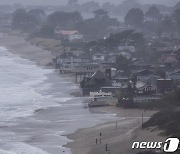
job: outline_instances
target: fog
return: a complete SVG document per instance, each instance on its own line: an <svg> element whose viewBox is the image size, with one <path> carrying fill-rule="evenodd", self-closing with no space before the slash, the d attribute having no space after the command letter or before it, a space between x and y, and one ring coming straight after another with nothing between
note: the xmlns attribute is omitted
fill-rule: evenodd
<svg viewBox="0 0 180 154"><path fill-rule="evenodd" d="M23 5L64 5L66 4L68 0L0 0L1 5L5 5L8 4L8 5L10 4L19 3ZM180 1L180 0L150 0L151 1L147 0L139 0L141 3L146 4L153 4L151 3L158 4L162 4L170 6L172 6L178 2L179 1ZM118 4L124 1L125 0L108 0L110 1L106 0L93 0L100 3L101 4L107 2L109 2L113 3ZM90 0L79 0L80 3L85 3L83 2L92 1Z"/></svg>

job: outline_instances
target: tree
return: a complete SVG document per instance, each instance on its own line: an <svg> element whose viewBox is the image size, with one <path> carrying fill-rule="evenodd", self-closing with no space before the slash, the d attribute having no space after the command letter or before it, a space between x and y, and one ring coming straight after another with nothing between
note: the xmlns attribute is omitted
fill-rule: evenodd
<svg viewBox="0 0 180 154"><path fill-rule="evenodd" d="M78 4L78 0L69 0L67 4L69 6L73 6Z"/></svg>
<svg viewBox="0 0 180 154"><path fill-rule="evenodd" d="M180 8L175 10L173 15L175 19L177 26L179 29L180 31Z"/></svg>
<svg viewBox="0 0 180 154"><path fill-rule="evenodd" d="M120 14L121 12L121 15L126 15L129 10L133 8L141 8L141 4L137 1L139 0L124 0L123 3L117 6L117 10Z"/></svg>
<svg viewBox="0 0 180 154"><path fill-rule="evenodd" d="M21 28L24 21L25 21L27 12L26 11L25 9L19 9L15 10L15 12L13 13L12 24L13 28Z"/></svg>
<svg viewBox="0 0 180 154"><path fill-rule="evenodd" d="M179 49L175 51L175 55L176 54L178 55L178 59L180 63L180 49Z"/></svg>
<svg viewBox="0 0 180 154"><path fill-rule="evenodd" d="M79 6L78 0L69 0L66 7L64 8L66 8L65 11L68 10L72 12L73 11L79 10L80 4Z"/></svg>
<svg viewBox="0 0 180 154"><path fill-rule="evenodd" d="M57 11L49 15L47 20L48 24L52 26L53 28L57 28L58 27L62 29L72 29L75 23L79 22L83 19L82 18L81 14L77 11L68 13L69 12Z"/></svg>
<svg viewBox="0 0 180 154"><path fill-rule="evenodd" d="M165 79L166 77L166 72L162 69L160 69L158 68L155 73L161 77L161 78Z"/></svg>
<svg viewBox="0 0 180 154"><path fill-rule="evenodd" d="M145 41L144 37L142 33L134 32L134 30L126 30L128 31L124 31L120 33L112 34L111 33L110 37L105 40L105 46L110 49L116 48L121 44L128 45L132 45L138 47L143 47L143 46L145 42Z"/></svg>
<svg viewBox="0 0 180 154"><path fill-rule="evenodd" d="M172 32L173 30L174 25L171 17L167 15L162 19L161 26L162 30L166 32Z"/></svg>
<svg viewBox="0 0 180 154"><path fill-rule="evenodd" d="M160 14L160 12L156 6L153 6L149 8L148 13L147 11L145 15L147 16L145 17L152 18L154 23L155 19L158 19Z"/></svg>
<svg viewBox="0 0 180 154"><path fill-rule="evenodd" d="M130 9L126 15L124 19L126 24L133 26L137 26L136 27L140 26L143 22L144 18L144 14L142 10L137 8L132 8L134 9Z"/></svg>
<svg viewBox="0 0 180 154"><path fill-rule="evenodd" d="M106 11L102 9L97 9L99 10L96 10L93 12L94 16L95 19L99 20L103 20L104 19L105 20L109 18L107 11Z"/></svg>
<svg viewBox="0 0 180 154"><path fill-rule="evenodd" d="M138 77L134 74L131 75L131 80L133 85L134 93L136 89L137 78Z"/></svg>
<svg viewBox="0 0 180 154"><path fill-rule="evenodd" d="M125 94L121 91L117 91L116 90L115 95L118 99L118 103L119 102L125 97Z"/></svg>
<svg viewBox="0 0 180 154"><path fill-rule="evenodd" d="M27 13L32 16L37 20L39 25L36 25L40 27L42 25L46 23L46 15L44 10L40 9L32 9Z"/></svg>
<svg viewBox="0 0 180 154"><path fill-rule="evenodd" d="M101 27L99 27L94 19L95 18L92 18L88 19L78 22L75 24L75 28L81 33L87 37L85 38L94 39L97 37L99 36L97 35L101 35L101 30L103 30L99 28Z"/></svg>
<svg viewBox="0 0 180 154"><path fill-rule="evenodd" d="M103 4L101 8L107 11L111 14L114 14L116 10L116 6L115 5L110 3L111 2L107 2Z"/></svg>
<svg viewBox="0 0 180 154"><path fill-rule="evenodd" d="M133 32L131 39L132 37L133 44L137 47L143 47L143 46L145 43L145 39L143 33L135 32L134 34Z"/></svg>
<svg viewBox="0 0 180 154"><path fill-rule="evenodd" d="M40 38L41 37L50 38L54 37L54 31L53 27L52 27L48 25L43 25L40 30L39 33Z"/></svg>
<svg viewBox="0 0 180 154"><path fill-rule="evenodd" d="M40 9L31 9L28 13L35 16L42 16L40 15L45 16L45 14L44 10Z"/></svg>
<svg viewBox="0 0 180 154"><path fill-rule="evenodd" d="M83 3L81 6L81 10L82 12L91 13L94 11L99 9L100 8L99 3L92 1L88 1L90 2Z"/></svg>
<svg viewBox="0 0 180 154"><path fill-rule="evenodd" d="M127 84L127 88L128 92L127 95L130 101L130 103L133 99L134 93L133 85L131 81L130 80Z"/></svg>
<svg viewBox="0 0 180 154"><path fill-rule="evenodd" d="M25 9L18 9L13 13L12 26L13 28L23 30L21 31L32 32L36 31L36 29L39 24L39 23L35 16L31 15L32 14L27 13Z"/></svg>
<svg viewBox="0 0 180 154"><path fill-rule="evenodd" d="M102 38L106 35L108 34L109 27L114 26L118 26L119 24L118 20L115 18L110 18L105 10L101 9L97 9L99 10L94 11L94 18L92 18L86 19L76 23L75 26L79 32L81 32L83 35L90 36L90 38L95 39Z"/></svg>
<svg viewBox="0 0 180 154"><path fill-rule="evenodd" d="M131 61L129 60L125 57L121 55L117 57L116 60L115 66L117 70L122 70L127 74L131 73L130 72L130 67Z"/></svg>
<svg viewBox="0 0 180 154"><path fill-rule="evenodd" d="M178 89L174 89L176 90L171 93L165 96L165 99L164 97L165 101L166 101L175 105L176 105L180 106L180 88L176 88Z"/></svg>
<svg viewBox="0 0 180 154"><path fill-rule="evenodd" d="M174 6L174 10L179 9L180 9L180 2L179 2Z"/></svg>

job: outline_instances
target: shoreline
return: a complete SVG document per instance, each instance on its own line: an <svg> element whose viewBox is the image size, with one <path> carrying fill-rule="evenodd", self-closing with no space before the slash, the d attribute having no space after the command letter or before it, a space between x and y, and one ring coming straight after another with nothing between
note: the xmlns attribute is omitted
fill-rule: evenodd
<svg viewBox="0 0 180 154"><path fill-rule="evenodd" d="M43 67L47 67L48 64L52 62L53 55L52 55L50 51L44 50L40 48L35 46L36 45L32 45L28 42L27 42L23 36L19 36L16 34L11 34L10 32L8 33L0 33L1 37L3 37L3 39L1 39L0 44L1 45L3 46L5 44L10 53L16 54L22 58L25 59L27 59L34 62L39 66Z"/></svg>
<svg viewBox="0 0 180 154"><path fill-rule="evenodd" d="M52 55L50 51L44 50L41 48L31 44L25 40L25 38L16 34L14 35L7 33L1 33L1 30L0 33L0 37L2 37L1 41L0 42L0 46L3 46L7 48L9 52L23 59L26 59L33 62L34 64L43 69L49 69L56 70L52 66L48 66L48 64L52 62L53 55ZM6 131L6 129L10 132L16 133L19 134L19 130L21 130L18 125L21 125L21 127L24 127L24 131L22 128L22 132L26 132L26 129L31 129L32 124L32 127L37 127L39 130L39 126L35 123L34 125L33 121L31 122L31 121L27 123L28 119L34 119L38 121L38 116L47 116L49 113L50 115L54 112L58 112L55 110L62 107L61 106L58 102L57 107L56 107L52 105L52 106L45 108L44 107L34 110L33 115L30 115L26 117L20 117L16 119L19 121L17 126L9 127L1 127L1 131ZM69 153L70 154L71 153L69 147L68 149L61 146L69 141L69 139L61 134L61 131L59 130L61 135L60 136L65 139L58 139L57 137L57 141L59 140L60 142L65 141L59 148L58 144L56 148L56 146L52 149L46 147L42 148L42 151L44 150L50 153L57 154L59 154L59 150L65 151ZM41 148L37 145L35 147L34 142L36 142L35 136L29 139L23 141L23 143L25 143L33 147ZM54 73L46 74L44 75L48 78L42 82L50 82L47 80L51 80L51 75L54 74L58 74L56 73L58 72L54 71ZM72 78L69 76L65 76L61 79L64 80L65 78L65 82L72 82L73 84ZM75 89L71 89L67 94L68 95L73 97L75 96L70 94L73 93ZM51 83L55 84L55 81ZM61 78L57 75L57 77ZM56 125L53 127L57 127ZM30 126L29 123L31 123L31 124ZM47 140L48 142L48 139L44 139ZM26 135L23 133L22 133L22 134Z"/></svg>
<svg viewBox="0 0 180 154"><path fill-rule="evenodd" d="M99 154L104 152L104 145L102 144L98 146L94 146L95 137L96 138L100 131L106 134L103 140L103 143L107 142L111 145L111 149L115 154L120 152L114 150L119 150L118 145L122 144L121 148L122 150L121 152L126 154L126 153L130 154L129 147L131 143L132 136L134 136L137 129L140 126L141 116L144 111L140 109L135 110L133 109L125 109L113 107L101 107L99 108L93 108L89 110L93 113L113 114L117 116L121 120L115 120L118 121L118 130L114 128L116 124L115 125L115 121L111 121L91 127L76 130L73 134L66 134L60 135L68 138L68 144L62 146L72 150L73 154L95 154ZM47 51L33 45L26 41L23 37L19 36L15 36L7 34L3 34L4 36L1 41L0 45L5 44L11 53L16 54L23 58L36 62L39 67L47 68L47 64L49 64L53 57L51 51ZM146 111L147 120L151 116L157 111ZM47 111L39 110L34 116L40 115ZM121 143L125 141L127 145L126 147ZM146 131L144 134L148 134ZM120 137L119 134L123 134ZM128 135L128 138L125 136Z"/></svg>
<svg viewBox="0 0 180 154"><path fill-rule="evenodd" d="M160 131L156 130L157 131L147 130L142 130L141 127L142 122L142 118L143 117L137 116L142 114L143 111L144 113L144 122L148 120L153 114L157 112L158 111L145 111L138 109L122 109L124 108L113 109L113 107L108 108L104 107L102 108L98 108L94 109L98 112L99 112L103 111L108 113L111 112L115 113L119 119L120 120L114 121L112 121L89 128L80 129L78 130L74 133L66 135L68 139L72 140L72 142L70 142L66 145L63 147L71 148L72 153L75 154L101 154L108 153L108 151L105 151L105 147L107 142L108 148L112 154L122 153L127 154L135 154L135 153L140 151L141 150L137 150L131 149L132 143L135 141L164 141L166 137L160 136L159 135ZM100 138L99 134L102 133L101 141L101 145L99 142L100 142ZM98 144L96 144L96 139L98 139Z"/></svg>

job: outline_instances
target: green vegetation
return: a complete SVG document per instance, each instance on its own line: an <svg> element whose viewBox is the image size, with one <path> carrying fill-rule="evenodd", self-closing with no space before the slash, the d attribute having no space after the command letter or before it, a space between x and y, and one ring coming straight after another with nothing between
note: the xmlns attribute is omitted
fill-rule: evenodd
<svg viewBox="0 0 180 154"><path fill-rule="evenodd" d="M121 55L117 57L116 60L115 66L117 70L123 70L126 74L130 74L131 70L130 72L130 67L131 61L124 57L124 56Z"/></svg>
<svg viewBox="0 0 180 154"><path fill-rule="evenodd" d="M82 34L88 38L91 39L103 38L107 33L108 35L108 28L112 26L118 26L119 24L118 20L115 18L110 18L107 11L106 11L102 9L99 9L93 12L94 16L95 17L87 19L77 22L74 27L75 28Z"/></svg>
<svg viewBox="0 0 180 154"><path fill-rule="evenodd" d="M177 88L175 91L169 94L164 97L164 101L168 104L170 104L176 106L180 106L180 88Z"/></svg>
<svg viewBox="0 0 180 154"><path fill-rule="evenodd" d="M39 26L44 23L43 16L44 18L45 14L43 10L35 9L31 10L28 12L24 9L18 9L13 13L12 26L15 29L19 29L25 32L33 33L34 32L38 30Z"/></svg>
<svg viewBox="0 0 180 154"><path fill-rule="evenodd" d="M40 28L39 32L39 36L45 38L53 38L54 36L54 31L53 27L52 27L49 25L44 25Z"/></svg>
<svg viewBox="0 0 180 154"><path fill-rule="evenodd" d="M129 10L125 17L125 23L132 26L137 26L135 27L140 26L141 26L143 22L144 18L144 14L142 10L137 8L133 8Z"/></svg>
<svg viewBox="0 0 180 154"><path fill-rule="evenodd" d="M82 17L80 13L78 11L72 12L68 13L70 12L59 11L57 11L51 14L47 17L47 24L54 28L54 29L56 28L63 29L61 30L66 29L73 29L74 24L78 22L82 21Z"/></svg>
<svg viewBox="0 0 180 154"><path fill-rule="evenodd" d="M174 15L178 29L179 31L180 29L180 8L179 8L174 11Z"/></svg>
<svg viewBox="0 0 180 154"><path fill-rule="evenodd" d="M158 20L160 16L160 12L158 8L155 6L151 6L153 7L150 7L148 11L147 11L145 15L147 16L145 17L152 18L154 23L155 20Z"/></svg>
<svg viewBox="0 0 180 154"><path fill-rule="evenodd" d="M157 127L160 129L164 130L164 135L166 135L174 137L179 137L180 139L180 111L167 110L159 112L154 115L153 116L150 120L143 124L143 128L154 127L156 126Z"/></svg>
<svg viewBox="0 0 180 154"><path fill-rule="evenodd" d="M96 41L91 41L85 45L85 51L90 51L90 49L93 49L92 52L97 52L105 49L108 50L112 51L116 51L118 50L118 46L122 44L130 45L134 46L139 50L144 49L144 45L145 41L144 37L142 33L136 32L133 30L127 30L120 32L121 33L111 34L108 38L104 39L100 39Z"/></svg>

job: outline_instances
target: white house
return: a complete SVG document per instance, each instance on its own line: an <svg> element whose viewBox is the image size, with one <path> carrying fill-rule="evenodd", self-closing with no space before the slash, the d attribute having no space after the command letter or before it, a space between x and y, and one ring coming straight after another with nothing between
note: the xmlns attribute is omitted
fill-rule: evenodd
<svg viewBox="0 0 180 154"><path fill-rule="evenodd" d="M69 41L74 41L83 39L83 35L77 34L72 34L74 35L69 35L68 37Z"/></svg>
<svg viewBox="0 0 180 154"><path fill-rule="evenodd" d="M118 50L124 52L122 51L127 51L133 53L135 52L135 47L134 46L130 46L126 45L127 46L118 46Z"/></svg>
<svg viewBox="0 0 180 154"><path fill-rule="evenodd" d="M105 59L105 55L100 53L97 53L93 55L92 58L93 61L104 61Z"/></svg>

